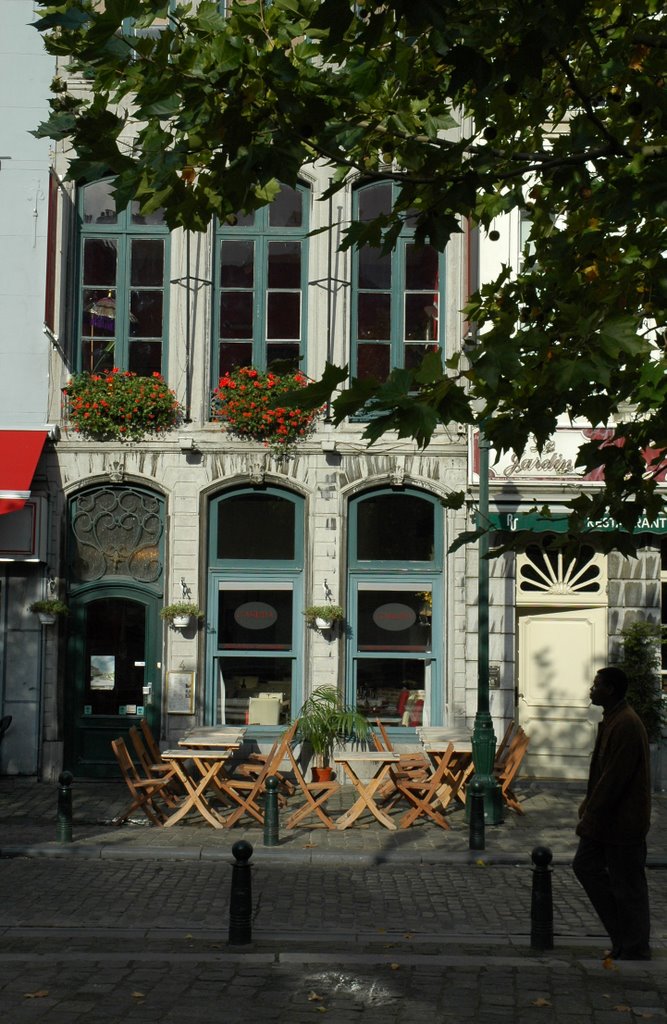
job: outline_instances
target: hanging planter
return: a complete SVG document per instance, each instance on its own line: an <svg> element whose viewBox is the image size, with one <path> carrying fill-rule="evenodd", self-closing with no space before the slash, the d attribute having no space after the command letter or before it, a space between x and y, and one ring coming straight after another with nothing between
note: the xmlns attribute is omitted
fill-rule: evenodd
<svg viewBox="0 0 667 1024"><path fill-rule="evenodd" d="M344 613L343 608L339 605L329 604L318 606L310 606L306 608L304 614L308 625L322 630L326 629L330 629L338 622L344 620Z"/></svg>
<svg viewBox="0 0 667 1024"><path fill-rule="evenodd" d="M202 619L204 614L197 605L189 602L177 602L161 608L160 616L165 620L178 629L183 629L188 627L194 618L198 623Z"/></svg>
<svg viewBox="0 0 667 1024"><path fill-rule="evenodd" d="M59 616L66 616L69 612L68 606L62 601L55 599L43 599L32 603L29 607L30 612L37 614L41 625L54 625Z"/></svg>
<svg viewBox="0 0 667 1024"><path fill-rule="evenodd" d="M289 453L298 442L304 439L312 433L320 410L305 410L298 407L282 406L276 402L277 397L307 387L307 378L300 372L281 374L259 371L251 367L243 367L222 376L213 393L212 419L225 424L230 433L242 439L260 442L277 454Z"/></svg>
<svg viewBox="0 0 667 1024"><path fill-rule="evenodd" d="M73 376L63 390L68 406L68 418L75 431L85 438L100 441L138 441L150 435L157 435L171 429L180 422L182 411L173 391L169 389L160 374L155 373L150 377L137 376L134 372L115 369L98 374L81 373Z"/></svg>

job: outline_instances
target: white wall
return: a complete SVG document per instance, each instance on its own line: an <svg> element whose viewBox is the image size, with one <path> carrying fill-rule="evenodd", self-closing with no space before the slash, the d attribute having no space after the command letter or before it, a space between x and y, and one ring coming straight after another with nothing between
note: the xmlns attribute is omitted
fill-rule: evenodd
<svg viewBox="0 0 667 1024"><path fill-rule="evenodd" d="M30 24L36 19L32 0L2 0L0 11L0 363L0 427L34 427L46 423L49 342L43 333L49 146L48 140L38 140L29 134L48 113L47 95L54 72L54 59L44 52L41 36Z"/></svg>

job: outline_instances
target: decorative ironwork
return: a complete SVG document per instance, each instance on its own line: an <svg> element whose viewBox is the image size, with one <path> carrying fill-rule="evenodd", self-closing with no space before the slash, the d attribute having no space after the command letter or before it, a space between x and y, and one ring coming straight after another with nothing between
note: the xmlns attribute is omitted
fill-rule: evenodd
<svg viewBox="0 0 667 1024"><path fill-rule="evenodd" d="M572 595L599 594L603 588L604 578L600 557L591 546L583 545L575 559L564 555L563 550L558 548L550 549L547 545L531 544L526 550L525 556L519 561L519 593L527 594Z"/></svg>
<svg viewBox="0 0 667 1024"><path fill-rule="evenodd" d="M124 576L143 583L153 583L159 579L163 571L162 545L163 531L163 501L159 496L131 487L103 487L79 495L73 504L71 523L72 553L70 570L72 582L90 582L99 580L106 576Z"/></svg>

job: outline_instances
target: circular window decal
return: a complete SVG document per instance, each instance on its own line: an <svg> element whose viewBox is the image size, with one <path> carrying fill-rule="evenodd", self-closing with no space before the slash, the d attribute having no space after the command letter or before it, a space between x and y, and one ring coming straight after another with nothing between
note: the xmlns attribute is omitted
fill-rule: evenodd
<svg viewBox="0 0 667 1024"><path fill-rule="evenodd" d="M415 623L417 616L416 612L410 607L402 603L395 602L381 605L373 611L373 621L378 628L388 631L401 631L409 628Z"/></svg>
<svg viewBox="0 0 667 1024"><path fill-rule="evenodd" d="M237 607L234 613L234 618L237 624L243 628L254 630L260 630L271 627L276 621L278 616L276 609L267 603L263 602L247 602Z"/></svg>

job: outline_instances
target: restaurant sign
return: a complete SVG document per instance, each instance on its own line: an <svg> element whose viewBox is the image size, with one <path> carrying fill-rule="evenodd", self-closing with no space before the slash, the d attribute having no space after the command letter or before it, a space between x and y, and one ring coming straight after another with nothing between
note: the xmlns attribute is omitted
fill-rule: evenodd
<svg viewBox="0 0 667 1024"><path fill-rule="evenodd" d="M243 628L253 630L260 630L271 627L277 620L277 612L275 608L267 603L255 601L256 602L247 602L237 607L234 613L234 618L237 624Z"/></svg>
<svg viewBox="0 0 667 1024"><path fill-rule="evenodd" d="M513 532L520 531L562 533L567 532L569 516L561 512L548 517L535 512L516 512L491 513L488 518L492 529ZM662 534L667 533L667 513L653 518L640 515L632 533L649 533ZM621 524L610 516L605 516L596 520L586 519L584 528L593 532L601 532L624 531L625 529Z"/></svg>
<svg viewBox="0 0 667 1024"><path fill-rule="evenodd" d="M373 621L378 628L389 631L401 631L410 628L415 622L417 618L416 612L412 608L405 604L397 602L386 603L376 608L373 614Z"/></svg>

